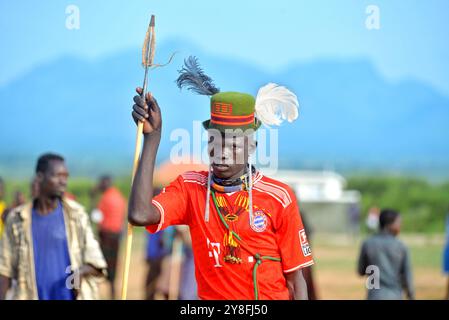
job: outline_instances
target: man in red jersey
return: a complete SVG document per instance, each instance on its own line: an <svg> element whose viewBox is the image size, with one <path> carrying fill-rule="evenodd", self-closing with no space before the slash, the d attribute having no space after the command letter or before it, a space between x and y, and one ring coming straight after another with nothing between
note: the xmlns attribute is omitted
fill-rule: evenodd
<svg viewBox="0 0 449 320"><path fill-rule="evenodd" d="M145 226L149 232L157 232L171 225L189 225L191 233L199 298L207 299L307 299L307 288L301 269L313 264L313 259L301 219L294 193L287 185L263 175L251 165L251 155L257 148L253 136L262 123L268 125L279 124L284 117L290 122L296 119L298 105L296 96L285 88L272 83L260 89L256 99L249 94L234 92L220 92L213 84L211 79L202 72L195 58L190 57L185 63L177 82L180 88L186 87L198 93L211 96L211 119L202 123L209 135L210 170L200 172L187 172L181 175L153 199L153 171L162 128L161 112L156 100L149 93L144 99L139 96L134 97L133 115L134 121L144 121L144 145L140 162L134 180L130 197L128 216L130 223L137 226ZM137 93L141 94L141 89L137 87Z"/></svg>

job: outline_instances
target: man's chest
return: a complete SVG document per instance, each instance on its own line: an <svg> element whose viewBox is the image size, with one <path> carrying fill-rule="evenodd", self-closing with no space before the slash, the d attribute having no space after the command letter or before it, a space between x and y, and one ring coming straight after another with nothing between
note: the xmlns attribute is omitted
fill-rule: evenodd
<svg viewBox="0 0 449 320"><path fill-rule="evenodd" d="M67 244L67 238L65 225L64 220L61 212L61 216L45 217L38 217L40 218L33 217L32 226L32 233L33 241L35 246L43 247L49 250L52 248L64 248Z"/></svg>
<svg viewBox="0 0 449 320"><path fill-rule="evenodd" d="M275 225L273 221L273 211L269 204L258 196L253 194L253 203L252 218L250 218L248 192L238 192L230 194L216 193L211 197L209 205L210 207L209 222L205 220L205 196L191 203L191 212L192 222L190 226L193 244L198 248L197 252L202 252L205 258L214 258L216 262L215 265L220 265L219 261L225 262L229 260L246 260L256 253L260 251L265 254L275 255L278 250L276 242L276 232Z"/></svg>
<svg viewBox="0 0 449 320"><path fill-rule="evenodd" d="M252 203L252 217L250 217L250 200L247 192L243 191L228 193L211 192L209 203L210 216L215 217L216 224L212 223L215 228L224 227L225 229L232 228L238 230L244 234L254 235L254 233L261 233L273 231L274 224L273 220L277 212L277 208L273 208L272 203L258 193L253 192ZM193 224L201 223L205 220L206 202L206 195L204 191L204 194L198 193L191 197L190 213Z"/></svg>

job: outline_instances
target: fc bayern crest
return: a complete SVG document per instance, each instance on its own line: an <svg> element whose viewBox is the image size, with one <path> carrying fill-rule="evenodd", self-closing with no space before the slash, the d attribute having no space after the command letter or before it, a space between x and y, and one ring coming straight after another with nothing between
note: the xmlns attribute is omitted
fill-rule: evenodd
<svg viewBox="0 0 449 320"><path fill-rule="evenodd" d="M257 210L254 214L253 219L253 223L251 224L251 228L256 232L264 232L267 226L267 218L263 211L259 210Z"/></svg>

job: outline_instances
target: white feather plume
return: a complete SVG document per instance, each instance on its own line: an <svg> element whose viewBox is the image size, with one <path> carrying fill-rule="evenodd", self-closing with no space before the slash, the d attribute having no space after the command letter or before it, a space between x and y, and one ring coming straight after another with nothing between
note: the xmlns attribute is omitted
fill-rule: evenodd
<svg viewBox="0 0 449 320"><path fill-rule="evenodd" d="M255 115L266 126L274 125L278 126L285 120L292 122L298 118L298 109L299 105L297 96L286 88L273 83L269 83L259 89L256 99L255 106Z"/></svg>

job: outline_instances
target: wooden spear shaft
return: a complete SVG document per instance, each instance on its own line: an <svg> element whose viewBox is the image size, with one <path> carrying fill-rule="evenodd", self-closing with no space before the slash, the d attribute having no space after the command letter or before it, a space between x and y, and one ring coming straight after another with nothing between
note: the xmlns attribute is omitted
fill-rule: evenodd
<svg viewBox="0 0 449 320"><path fill-rule="evenodd" d="M153 63L155 51L155 33L154 29L155 25L155 16L152 15L143 46L142 63L145 68L145 73L141 97L145 100L148 82L148 71ZM126 300L127 296L127 292L132 249L133 231L133 226L128 223L126 242L125 257L122 278L121 300ZM136 140L132 174L132 184L139 163L139 159L141 151L143 130L143 122L139 120L137 128Z"/></svg>

